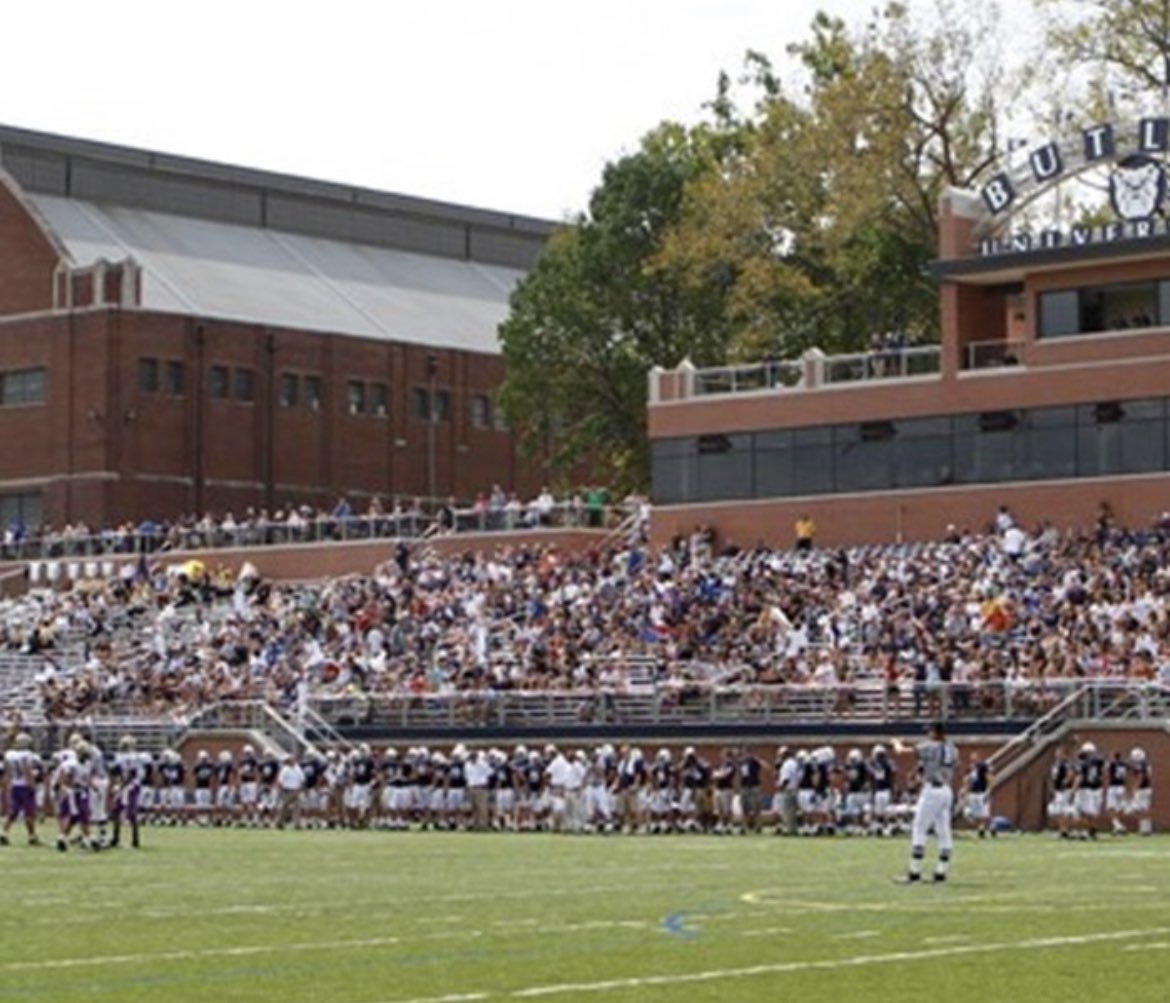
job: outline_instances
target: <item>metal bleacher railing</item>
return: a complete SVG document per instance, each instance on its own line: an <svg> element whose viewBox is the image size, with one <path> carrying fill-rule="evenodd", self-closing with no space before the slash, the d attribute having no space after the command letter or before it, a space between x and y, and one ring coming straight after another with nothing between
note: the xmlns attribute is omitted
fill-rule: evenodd
<svg viewBox="0 0 1170 1003"><path fill-rule="evenodd" d="M628 516L628 508L559 502L539 509L535 502L501 508L449 507L432 514L419 511L360 516L327 516L301 521L254 520L244 524L140 527L132 531L110 530L87 534L57 532L5 540L0 546L0 559L20 561L91 559L299 544L313 544L381 539L419 539L452 533L505 532L539 529L609 529L619 524Z"/></svg>
<svg viewBox="0 0 1170 1003"><path fill-rule="evenodd" d="M1133 717L1170 717L1170 688L1154 683L1073 680L1027 684L1016 682L945 685L928 690L908 682L892 686L877 680L837 686L789 685L706 687L634 687L623 690L590 690L356 694L318 697L312 703L321 716L336 727L368 725L425 729L429 727L556 728L603 725L771 725L852 721L881 723L916 722L932 716L956 721L997 720L1016 722L1035 719L1074 693L1079 695L1075 706L1082 717L1119 716L1122 708Z"/></svg>

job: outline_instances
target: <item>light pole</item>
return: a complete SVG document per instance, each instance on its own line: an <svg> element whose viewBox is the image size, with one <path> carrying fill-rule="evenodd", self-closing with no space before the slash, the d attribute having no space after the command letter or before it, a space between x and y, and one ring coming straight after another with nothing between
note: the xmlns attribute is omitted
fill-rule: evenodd
<svg viewBox="0 0 1170 1003"><path fill-rule="evenodd" d="M433 353L428 353L426 358L427 392L426 428L427 436L427 472L428 498L432 503L436 496L436 401L435 386L438 367L438 357Z"/></svg>

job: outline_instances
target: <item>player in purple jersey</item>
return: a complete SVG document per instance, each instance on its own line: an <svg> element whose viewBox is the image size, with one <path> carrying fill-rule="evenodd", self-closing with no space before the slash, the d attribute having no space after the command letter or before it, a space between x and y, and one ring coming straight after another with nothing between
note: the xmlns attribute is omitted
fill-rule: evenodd
<svg viewBox="0 0 1170 1003"><path fill-rule="evenodd" d="M113 832L110 846L115 847L119 846L123 822L130 826L131 848L140 849L140 802L150 757L137 751L135 737L127 735L120 739L118 752L110 770L113 787Z"/></svg>
<svg viewBox="0 0 1170 1003"><path fill-rule="evenodd" d="M39 757L32 750L32 738L26 733L19 733L14 739L12 748L5 752L3 761L8 793L8 805L0 840L0 845L7 845L9 841L9 832L16 819L23 816L30 846L38 843L36 830L37 818L36 792Z"/></svg>

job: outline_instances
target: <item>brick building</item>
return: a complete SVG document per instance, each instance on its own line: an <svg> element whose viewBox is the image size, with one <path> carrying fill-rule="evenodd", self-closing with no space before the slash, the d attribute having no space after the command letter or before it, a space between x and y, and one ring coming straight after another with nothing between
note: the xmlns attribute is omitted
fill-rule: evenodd
<svg viewBox="0 0 1170 1003"><path fill-rule="evenodd" d="M818 524L818 541L837 544L941 537L949 523L978 531L989 523L1002 503L1029 527L1046 518L1061 527L1091 525L1105 502L1123 525L1148 525L1170 506L1170 231L1164 219L1170 122L1159 119L1124 125L1101 124L1021 156L981 192L948 191L940 207L939 258L933 269L940 285L941 344L832 357L813 350L798 360L719 370L697 370L686 364L650 373L648 424L652 445L654 536L660 541L708 522L737 544L792 544L795 520L805 512ZM1062 218L1060 192L1087 174L1113 197L1099 208L1104 224L1077 226ZM1045 219L1043 199L1055 196L1056 210Z"/></svg>
<svg viewBox="0 0 1170 1003"><path fill-rule="evenodd" d="M330 504L344 493L358 509L372 496L424 495L469 497L496 482L527 496L539 490L539 468L521 461L493 398L504 373L496 336L510 293L553 229L546 221L0 127L0 522L103 522L296 503Z"/></svg>

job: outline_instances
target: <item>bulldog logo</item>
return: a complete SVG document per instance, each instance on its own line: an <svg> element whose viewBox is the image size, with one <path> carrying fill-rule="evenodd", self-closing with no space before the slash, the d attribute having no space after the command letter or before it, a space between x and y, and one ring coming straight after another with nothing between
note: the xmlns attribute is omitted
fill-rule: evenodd
<svg viewBox="0 0 1170 1003"><path fill-rule="evenodd" d="M1149 220L1161 208L1166 192L1166 177L1162 165L1151 157L1136 153L1117 163L1109 181L1110 198L1114 210L1119 217L1128 222Z"/></svg>

